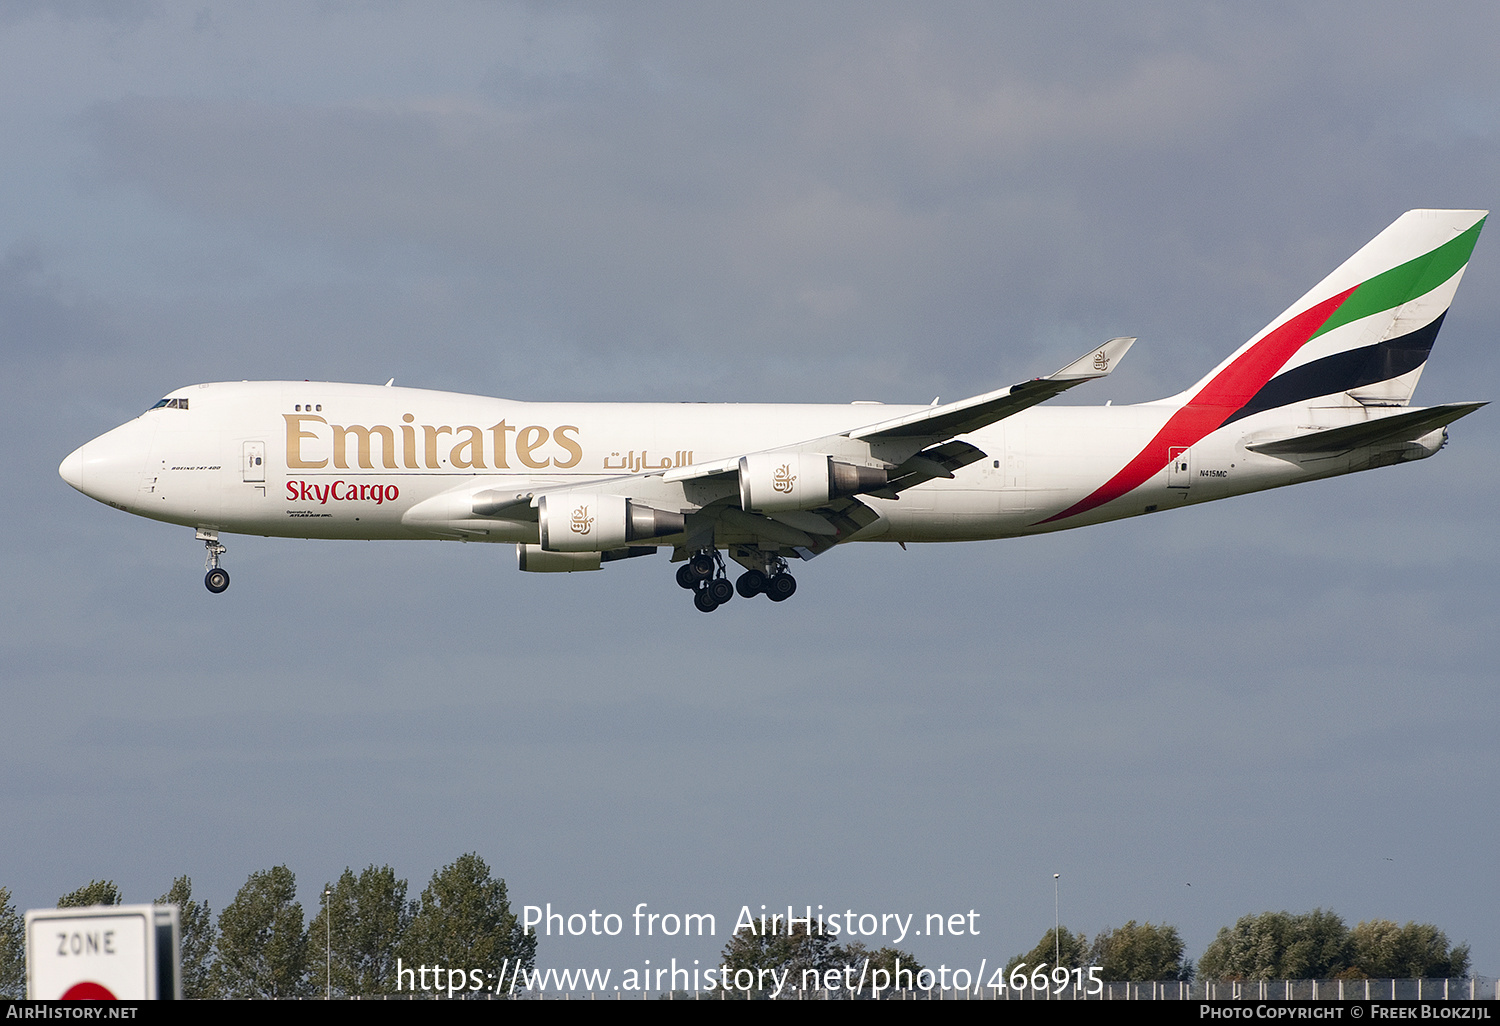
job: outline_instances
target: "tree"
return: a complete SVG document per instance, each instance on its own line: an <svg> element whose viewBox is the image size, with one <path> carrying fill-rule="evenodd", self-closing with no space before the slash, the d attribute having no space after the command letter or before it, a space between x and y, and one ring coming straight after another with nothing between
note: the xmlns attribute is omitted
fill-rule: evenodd
<svg viewBox="0 0 1500 1026"><path fill-rule="evenodd" d="M314 949L326 939L331 953L332 990L338 997L388 993L396 985L396 958L403 952L415 907L407 901L407 881L397 879L391 866L370 866L356 877L348 867L336 883L326 886L323 905L310 928L310 943ZM315 982L321 974L315 965L310 976Z"/></svg>
<svg viewBox="0 0 1500 1026"><path fill-rule="evenodd" d="M157 904L176 904L179 908L180 954L182 991L184 998L193 999L213 997L212 957L215 935L211 911L206 901L195 903L192 899L190 877L182 876L175 879L168 892L157 899Z"/></svg>
<svg viewBox="0 0 1500 1026"><path fill-rule="evenodd" d="M308 939L302 907L296 900L295 877L287 867L281 866L252 874L218 920L217 959L213 973L218 996L232 998L278 998L300 996L307 993L306 966Z"/></svg>
<svg viewBox="0 0 1500 1026"><path fill-rule="evenodd" d="M1409 922L1402 928L1390 920L1372 920L1359 923L1351 932L1352 962L1350 977L1445 978L1466 976L1469 968L1469 946L1465 944L1450 948L1447 936L1434 925Z"/></svg>
<svg viewBox="0 0 1500 1026"><path fill-rule="evenodd" d="M100 881L96 880L59 898L57 908L93 906L91 905L116 905L121 904L121 896L118 888L113 881Z"/></svg>
<svg viewBox="0 0 1500 1026"><path fill-rule="evenodd" d="M25 980L24 941L24 920L15 908L8 888L0 887L0 997L18 999L24 998Z"/></svg>
<svg viewBox="0 0 1500 1026"><path fill-rule="evenodd" d="M828 932L809 929L808 923L798 922L785 929L782 925L760 929L750 925L735 931L723 949L720 960L727 986L741 970L748 970L755 976L755 984L746 989L745 996L796 998L805 972L817 972L820 983L826 979L825 973L842 967L841 952ZM771 982L773 975L775 979L785 981L778 994Z"/></svg>
<svg viewBox="0 0 1500 1026"><path fill-rule="evenodd" d="M885 974L882 979L887 992L894 990L917 990L916 977L926 968L907 952L890 947L884 947L872 952L863 943L853 942L837 948L837 963L853 970L856 982L864 972L865 987L858 996L869 996L872 992L875 972L879 971ZM868 968L864 965L868 958Z"/></svg>
<svg viewBox="0 0 1500 1026"><path fill-rule="evenodd" d="M1164 924L1156 926L1148 922L1142 926L1131 920L1122 927L1100 933L1093 940L1088 964L1100 966L1102 979L1111 981L1191 980L1193 976L1193 963L1183 957L1184 945L1175 927Z"/></svg>
<svg viewBox="0 0 1500 1026"><path fill-rule="evenodd" d="M525 930L510 909L505 880L492 878L488 865L475 853L468 853L437 872L422 893L408 930L405 961L415 966L436 964L485 971L487 980L497 981L515 972L517 964L527 972L535 966L536 934Z"/></svg>
<svg viewBox="0 0 1500 1026"><path fill-rule="evenodd" d="M1086 934L1070 932L1066 927L1047 931L1035 947L1025 954L1012 957L1004 968L1007 980L1011 970L1022 964L1034 971L1041 963L1054 968L1058 963L1067 968L1085 968L1090 965L1090 950Z"/></svg>
<svg viewBox="0 0 1500 1026"><path fill-rule="evenodd" d="M1284 911L1242 916L1232 929L1223 927L1198 962L1198 977L1205 979L1295 979L1332 978L1350 965L1351 947L1348 930L1341 918L1331 911L1317 910L1295 916Z"/></svg>

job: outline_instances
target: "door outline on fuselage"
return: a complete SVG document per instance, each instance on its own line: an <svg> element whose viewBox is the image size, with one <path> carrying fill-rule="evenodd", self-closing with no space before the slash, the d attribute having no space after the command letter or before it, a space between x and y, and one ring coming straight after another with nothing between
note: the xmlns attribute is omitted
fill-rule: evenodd
<svg viewBox="0 0 1500 1026"><path fill-rule="evenodd" d="M243 459L242 463L243 481L247 483L265 483L265 469L264 465L265 445L264 441L254 441L246 440L243 445Z"/></svg>
<svg viewBox="0 0 1500 1026"><path fill-rule="evenodd" d="M1169 453L1167 483L1168 488L1186 489L1190 486L1191 478L1191 462L1190 447L1169 447Z"/></svg>

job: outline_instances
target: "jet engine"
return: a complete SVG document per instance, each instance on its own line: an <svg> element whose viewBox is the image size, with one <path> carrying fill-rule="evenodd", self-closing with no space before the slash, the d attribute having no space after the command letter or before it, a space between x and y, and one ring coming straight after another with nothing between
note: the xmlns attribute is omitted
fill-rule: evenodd
<svg viewBox="0 0 1500 1026"><path fill-rule="evenodd" d="M625 547L629 544L682 533L686 529L683 513L659 510L636 503L620 495L574 492L539 496L538 505L541 549L554 552L598 552Z"/></svg>
<svg viewBox="0 0 1500 1026"><path fill-rule="evenodd" d="M812 509L838 497L866 492L883 487L888 483L888 475L884 469L847 464L825 455L806 453L761 453L742 457L739 462L739 480L742 510L765 512Z"/></svg>
<svg viewBox="0 0 1500 1026"><path fill-rule="evenodd" d="M549 552L536 545L521 543L516 545L518 567L521 571L532 572L571 572L600 570L602 562L602 554L598 552Z"/></svg>

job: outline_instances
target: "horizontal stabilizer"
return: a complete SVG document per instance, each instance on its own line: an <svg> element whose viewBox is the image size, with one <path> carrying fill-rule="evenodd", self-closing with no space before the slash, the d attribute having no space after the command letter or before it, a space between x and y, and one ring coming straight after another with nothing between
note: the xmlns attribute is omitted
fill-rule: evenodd
<svg viewBox="0 0 1500 1026"><path fill-rule="evenodd" d="M1417 409L1341 427L1308 431L1284 438L1254 443L1245 446L1251 451L1274 456L1340 452L1376 445L1414 441L1431 432L1447 425L1487 404L1483 402L1468 402Z"/></svg>

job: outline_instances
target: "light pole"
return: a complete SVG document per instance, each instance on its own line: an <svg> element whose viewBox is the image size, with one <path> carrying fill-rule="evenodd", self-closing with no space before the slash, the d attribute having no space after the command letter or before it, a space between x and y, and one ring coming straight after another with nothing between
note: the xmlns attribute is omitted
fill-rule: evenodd
<svg viewBox="0 0 1500 1026"><path fill-rule="evenodd" d="M1054 900L1055 922L1054 932L1055 948L1055 965L1060 965L1060 922L1058 889L1060 874L1054 872Z"/></svg>
<svg viewBox="0 0 1500 1026"><path fill-rule="evenodd" d="M331 896L332 892L331 888L325 888L323 895L325 907L325 961L326 967L325 1000L331 1000Z"/></svg>

